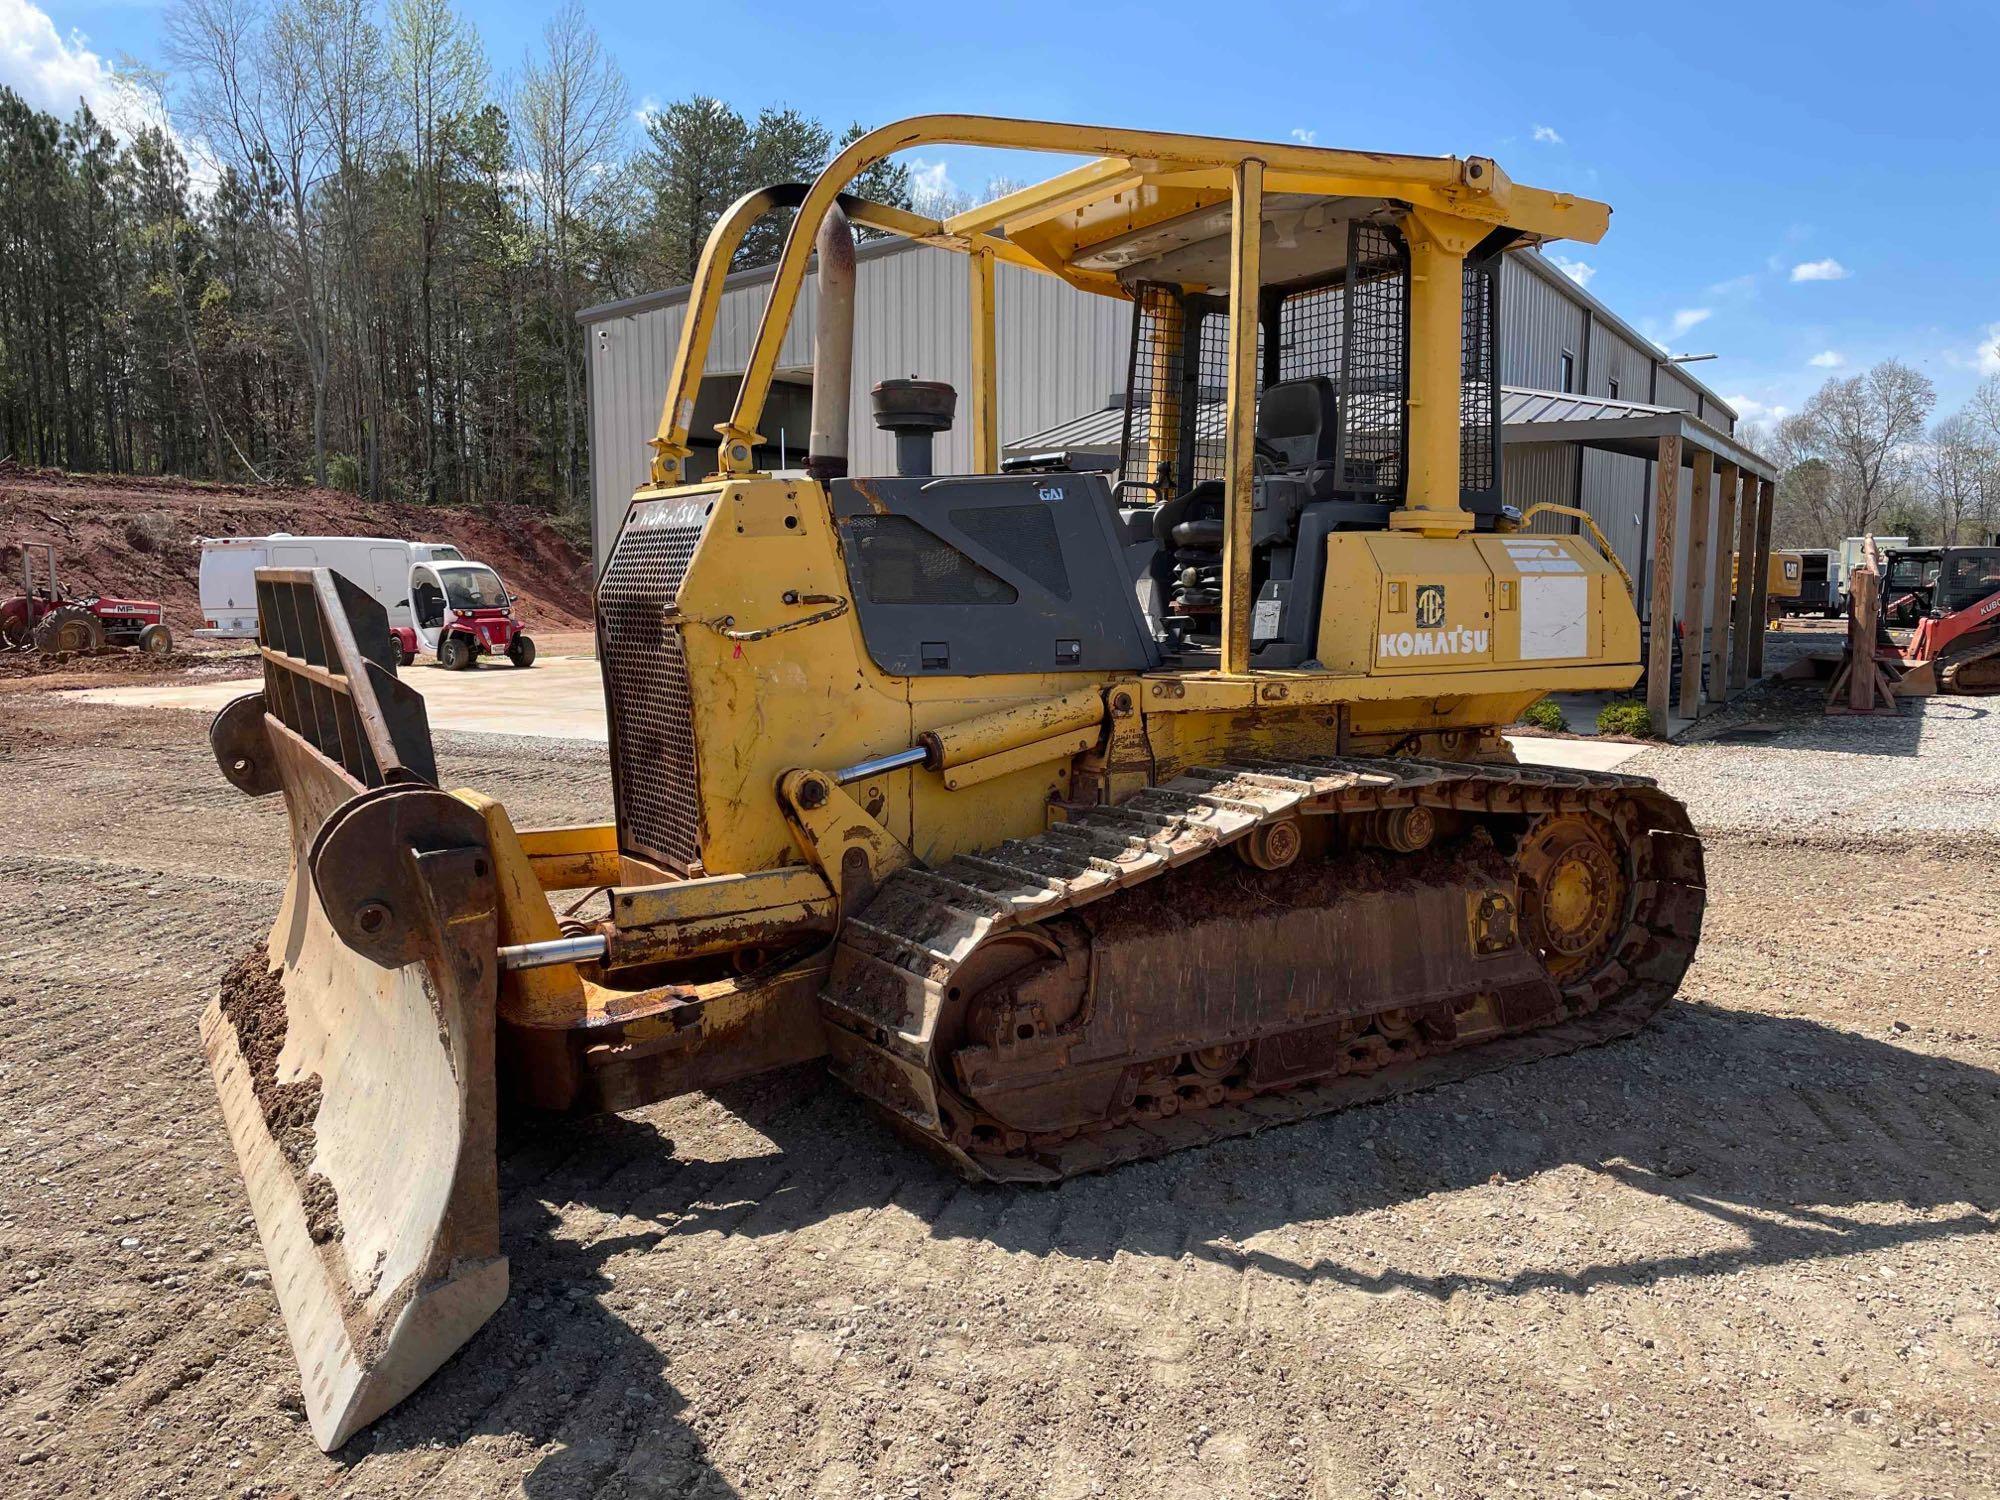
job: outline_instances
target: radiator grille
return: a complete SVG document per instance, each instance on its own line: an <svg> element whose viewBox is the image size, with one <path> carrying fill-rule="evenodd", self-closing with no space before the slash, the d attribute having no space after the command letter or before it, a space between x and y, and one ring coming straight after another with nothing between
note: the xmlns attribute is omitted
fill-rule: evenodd
<svg viewBox="0 0 2000 1500"><path fill-rule="evenodd" d="M614 797L621 848L686 875L700 860L698 788L690 687L679 627L666 624L663 616L673 606L714 502L710 496L639 502L621 534L598 589L597 613L611 736Z"/></svg>

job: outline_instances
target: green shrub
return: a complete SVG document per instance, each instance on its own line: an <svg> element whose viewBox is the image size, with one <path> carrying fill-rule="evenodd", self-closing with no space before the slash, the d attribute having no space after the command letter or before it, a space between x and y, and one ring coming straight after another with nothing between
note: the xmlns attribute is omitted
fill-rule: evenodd
<svg viewBox="0 0 2000 1500"><path fill-rule="evenodd" d="M1599 711L1597 726L1600 734L1649 739L1655 737L1650 712L1643 703L1628 699L1612 701Z"/></svg>
<svg viewBox="0 0 2000 1500"><path fill-rule="evenodd" d="M1545 697L1534 701L1518 715L1518 722L1551 733L1565 732L1567 728L1566 719L1561 709L1552 699Z"/></svg>
<svg viewBox="0 0 2000 1500"><path fill-rule="evenodd" d="M355 456L346 454L334 454L329 457L327 465L327 481L330 488L358 495L361 489L361 471L359 461Z"/></svg>

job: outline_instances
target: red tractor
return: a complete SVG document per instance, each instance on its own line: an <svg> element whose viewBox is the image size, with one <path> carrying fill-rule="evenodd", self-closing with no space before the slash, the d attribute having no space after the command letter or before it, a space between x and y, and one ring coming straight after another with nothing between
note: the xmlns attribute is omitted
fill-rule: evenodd
<svg viewBox="0 0 2000 1500"><path fill-rule="evenodd" d="M21 543L23 588L21 594L0 600L0 642L15 648L33 647L45 652L72 653L93 651L104 646L133 646L150 655L163 656L173 651L173 640L159 601L66 593L56 578L53 544L38 542ZM43 561L44 582L39 587L35 584L33 563L38 553Z"/></svg>

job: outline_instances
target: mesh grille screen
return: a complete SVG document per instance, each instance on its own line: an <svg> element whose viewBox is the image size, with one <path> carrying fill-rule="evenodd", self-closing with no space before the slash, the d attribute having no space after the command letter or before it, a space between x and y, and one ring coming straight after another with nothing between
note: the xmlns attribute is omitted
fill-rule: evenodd
<svg viewBox="0 0 2000 1500"><path fill-rule="evenodd" d="M1399 237L1386 226L1358 221L1351 223L1342 330L1345 357L1340 378L1340 483L1343 488L1361 492L1400 493L1404 486L1408 283L1407 255Z"/></svg>
<svg viewBox="0 0 2000 1500"><path fill-rule="evenodd" d="M1334 285L1288 295L1279 306L1278 321L1280 343L1277 378L1282 381L1321 376L1339 380L1346 287Z"/></svg>
<svg viewBox="0 0 2000 1500"><path fill-rule="evenodd" d="M1496 464L1497 385L1494 370L1496 313L1497 263L1476 265L1469 259L1464 266L1462 329L1461 446L1461 488L1470 494L1494 491L1497 483Z"/></svg>
<svg viewBox="0 0 2000 1500"><path fill-rule="evenodd" d="M598 618L614 755L614 797L622 847L686 874L700 859L698 792L690 688L679 628L664 623L664 613L673 605L707 521L709 497L648 502L636 507L616 546L598 590Z"/></svg>
<svg viewBox="0 0 2000 1500"><path fill-rule="evenodd" d="M1195 440L1188 488L1205 481L1225 479L1227 466L1226 421L1228 382L1228 348L1231 319L1226 307L1210 305L1202 310L1198 330L1197 378L1200 398L1195 425ZM1262 371L1263 330L1260 325L1256 369Z"/></svg>
<svg viewBox="0 0 2000 1500"><path fill-rule="evenodd" d="M1134 328L1123 435L1121 478L1135 484L1156 482L1161 464L1177 465L1182 416L1185 312L1179 294L1169 287L1147 284L1137 288L1134 300ZM1143 491L1156 499L1166 499L1176 488L1170 481L1161 492Z"/></svg>
<svg viewBox="0 0 2000 1500"><path fill-rule="evenodd" d="M1070 599L1070 584L1054 519L1044 504L953 510L950 514L951 525L1032 579L1057 598Z"/></svg>
<svg viewBox="0 0 2000 1500"><path fill-rule="evenodd" d="M863 586L871 602L887 605L936 605L1011 604L1019 597L1013 587L922 526L900 515L870 515L850 518L841 524L859 562Z"/></svg>

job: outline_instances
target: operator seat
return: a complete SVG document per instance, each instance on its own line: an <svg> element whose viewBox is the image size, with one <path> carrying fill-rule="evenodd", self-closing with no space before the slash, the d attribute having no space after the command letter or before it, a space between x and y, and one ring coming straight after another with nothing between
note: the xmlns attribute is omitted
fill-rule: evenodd
<svg viewBox="0 0 2000 1500"><path fill-rule="evenodd" d="M1258 473L1284 473L1302 478L1313 498L1330 489L1333 482L1338 403L1334 383L1325 376L1273 383L1260 394L1256 423ZM1224 481L1208 480L1157 507L1153 528L1168 560L1170 576L1170 613L1197 619L1219 615L1221 601Z"/></svg>
<svg viewBox="0 0 2000 1500"><path fill-rule="evenodd" d="M1337 399L1333 382L1324 375L1275 383L1261 394L1255 431L1261 444L1283 455L1279 468L1288 471L1308 471L1333 463L1338 429Z"/></svg>

